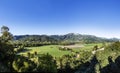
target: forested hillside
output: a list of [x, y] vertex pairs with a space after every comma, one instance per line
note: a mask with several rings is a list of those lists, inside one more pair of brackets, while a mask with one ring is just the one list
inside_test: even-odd
[[31, 46], [29, 44], [34, 44], [32, 45], [33, 47], [36, 43], [36, 46], [44, 45], [47, 44], [45, 45], [52, 44], [68, 44], [83, 43], [98, 43], [102, 42], [100, 43], [107, 42], [112, 42], [119, 41], [119, 39], [115, 38], [108, 39], [106, 38], [97, 37], [92, 35], [83, 35], [79, 34], [69, 33], [70, 34], [62, 35], [24, 35], [14, 36], [15, 42], [16, 43], [23, 44], [21, 43], [28, 44], [28, 46]]
[[[0, 72], [31, 72], [50, 73], [120, 73], [120, 43], [119, 41], [115, 42], [112, 42], [114, 41], [108, 43], [108, 41], [106, 42], [107, 44], [104, 43], [104, 44], [100, 46], [96, 45], [92, 47], [89, 47], [91, 45], [87, 45], [87, 50], [86, 48], [79, 48], [84, 50], [77, 50], [65, 47], [61, 48], [60, 45], [53, 46], [50, 46], [50, 48], [48, 48], [47, 44], [42, 44], [41, 46], [47, 47], [45, 48], [39, 47], [41, 48], [36, 47], [34, 47], [38, 49], [35, 51], [32, 51], [35, 49], [26, 49], [32, 47], [24, 47], [26, 46], [25, 44], [17, 45], [17, 42], [15, 45], [15, 41], [13, 35], [9, 32], [9, 28], [5, 26], [4, 25], [1, 29], [0, 44]], [[34, 43], [38, 41], [39, 40], [43, 43], [46, 39], [52, 42], [53, 40], [55, 41], [57, 40], [58, 41], [55, 37], [59, 37], [54, 35], [54, 39], [53, 38], [53, 36], [26, 36], [26, 38], [21, 38], [22, 36], [20, 37], [19, 38], [19, 42], [20, 40], [22, 41], [21, 43], [25, 42], [28, 41], [26, 42], [34, 41]], [[48, 50], [54, 53], [51, 54], [57, 54], [54, 52], [68, 53], [67, 52], [70, 54], [62, 54], [62, 56], [56, 56], [58, 57], [53, 56], [49, 53], [44, 51], [44, 50]], [[69, 36], [65, 37], [67, 38], [71, 39], [73, 36], [79, 37], [74, 34], [66, 34]], [[43, 50], [44, 52], [45, 53], [41, 53], [37, 51], [38, 50]], [[41, 37], [43, 38], [44, 37], [44, 40], [41, 40]], [[56, 47], [56, 51], [50, 49], [55, 49]], [[22, 53], [27, 53], [25, 54], [20, 54]], [[65, 39], [64, 37], [64, 40], [62, 41], [65, 41]], [[32, 44], [32, 46], [36, 46], [34, 45]], [[96, 37], [94, 36], [93, 36], [94, 38]], [[28, 44], [31, 45], [31, 44], [32, 43]], [[70, 37], [71, 35], [72, 37]], [[51, 44], [50, 42], [49, 44]], [[58, 47], [56, 46], [60, 46]], [[93, 52], [94, 50], [94, 54]], [[60, 53], [56, 53], [58, 54]], [[89, 48], [89, 51], [88, 49]]]

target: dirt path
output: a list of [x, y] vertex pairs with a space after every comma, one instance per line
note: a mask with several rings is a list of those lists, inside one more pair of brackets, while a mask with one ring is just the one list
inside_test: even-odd
[[103, 48], [99, 49], [95, 51], [92, 51], [92, 54], [96, 54], [97, 51], [103, 51], [105, 49]]
[[75, 44], [77, 45], [71, 45], [65, 46], [61, 46], [61, 48], [81, 48], [85, 46], [83, 45]]

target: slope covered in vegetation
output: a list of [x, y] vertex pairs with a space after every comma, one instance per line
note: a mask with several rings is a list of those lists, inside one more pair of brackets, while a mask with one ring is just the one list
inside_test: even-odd
[[[63, 54], [62, 56], [58, 57], [52, 56], [51, 54], [47, 53], [38, 53], [37, 50], [31, 53], [32, 52], [27, 52], [29, 50], [26, 50], [23, 44], [19, 45], [20, 44], [16, 45], [17, 44], [13, 43], [13, 35], [9, 32], [9, 28], [5, 26], [4, 26], [0, 29], [2, 29], [2, 36], [0, 36], [0, 72], [33, 72], [50, 73], [120, 73], [120, 42], [115, 42], [104, 44], [100, 47], [97, 45], [93, 45], [95, 46], [91, 47], [92, 49], [93, 50], [88, 50], [88, 47], [83, 49], [79, 51], [72, 50], [69, 48], [65, 48], [67, 47], [62, 48], [60, 47], [56, 49], [57, 51], [72, 52], [72, 54]], [[18, 53], [25, 52], [27, 53], [25, 54], [27, 55], [22, 55]], [[91, 52], [95, 51], [95, 53], [94, 54]], [[99, 50], [102, 48], [104, 48], [103, 50]], [[50, 48], [54, 48], [56, 47], [52, 47]], [[47, 49], [47, 48], [48, 47], [44, 48]], [[53, 54], [53, 51], [52, 52]]]

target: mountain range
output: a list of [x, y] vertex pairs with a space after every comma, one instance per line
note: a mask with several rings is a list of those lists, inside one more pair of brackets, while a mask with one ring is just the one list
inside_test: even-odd
[[83, 42], [88, 43], [103, 42], [110, 42], [119, 41], [119, 39], [117, 38], [112, 38], [108, 39], [108, 38], [99, 37], [92, 35], [86, 35], [71, 33], [67, 33], [69, 34], [61, 35], [18, 35], [14, 36], [15, 41], [16, 40], [27, 41], [31, 42], [29, 41], [35, 41], [46, 42], [44, 41], [50, 42], [59, 41], [74, 42]]

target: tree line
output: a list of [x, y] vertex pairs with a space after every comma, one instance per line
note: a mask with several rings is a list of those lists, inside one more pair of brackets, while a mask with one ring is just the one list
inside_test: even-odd
[[[102, 52], [99, 52], [94, 55], [91, 52], [87, 51], [83, 51], [77, 52], [71, 55], [65, 55], [61, 57], [58, 58], [54, 57], [47, 53], [48, 54], [37, 54], [36, 52], [32, 53], [30, 53], [28, 52], [26, 56], [22, 55], [16, 54], [22, 50], [26, 50], [24, 48], [24, 44], [23, 46], [15, 47], [16, 45], [13, 43], [14, 39], [13, 35], [9, 32], [9, 28], [7, 26], [3, 26], [1, 29], [1, 33], [0, 40], [0, 72], [32, 72], [49, 73], [72, 73], [76, 72], [83, 73], [111, 73], [109, 72], [115, 73], [119, 73], [120, 71], [119, 72], [120, 66], [119, 68], [120, 61], [119, 57], [120, 53], [119, 54], [120, 48], [120, 42], [115, 42], [107, 46], [105, 46], [105, 51], [101, 53]], [[107, 57], [109, 64], [103, 67], [102, 68], [102, 63], [100, 59], [101, 55], [104, 56], [108, 55], [108, 53], [113, 55]], [[97, 49], [97, 46], [93, 47], [95, 48], [96, 47]], [[18, 48], [17, 50], [14, 48]], [[111, 54], [114, 53], [116, 54]], [[116, 61], [113, 61], [114, 60]]]

